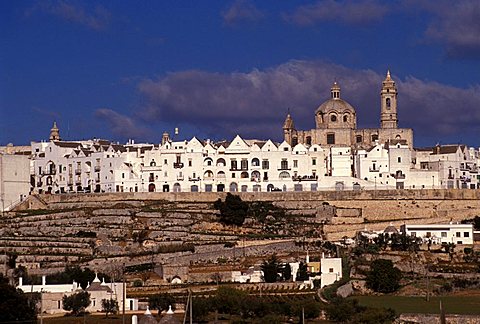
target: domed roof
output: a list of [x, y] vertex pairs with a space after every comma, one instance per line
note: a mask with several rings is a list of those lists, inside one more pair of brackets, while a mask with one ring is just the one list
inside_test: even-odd
[[346, 112], [355, 113], [355, 109], [346, 101], [340, 98], [340, 85], [335, 81], [331, 88], [331, 98], [320, 105], [315, 112], [317, 115], [319, 112], [326, 113], [334, 111], [341, 113]]
[[315, 112], [316, 113], [320, 112], [327, 113], [332, 111], [341, 112], [339, 113], [345, 112], [347, 111], [351, 113], [355, 113], [355, 110], [349, 103], [342, 99], [338, 98], [339, 99], [332, 99], [328, 100], [320, 105]]

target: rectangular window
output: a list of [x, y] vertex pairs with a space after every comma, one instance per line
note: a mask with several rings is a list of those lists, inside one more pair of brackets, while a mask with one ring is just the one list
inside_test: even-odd
[[231, 160], [231, 168], [232, 170], [236, 170], [237, 168], [237, 161], [235, 160]]
[[401, 163], [401, 157], [398, 157], [397, 160], [398, 163]]
[[235, 178], [235, 173], [232, 173], [232, 178]]
[[62, 173], [62, 165], [59, 165], [59, 173]]
[[166, 159], [164, 159], [164, 165], [167, 165], [168, 164], [168, 160]]
[[370, 137], [372, 138], [372, 142], [374, 142], [378, 140], [378, 134], [374, 134]]
[[464, 232], [464, 237], [469, 237], [469, 232]]
[[294, 168], [298, 168], [298, 160], [294, 160], [293, 162], [293, 166]]
[[262, 163], [262, 169], [267, 170], [269, 169], [269, 161], [267, 160], [263, 160]]
[[329, 268], [329, 273], [333, 273], [334, 272], [334, 268]]
[[461, 232], [456, 232], [456, 237], [461, 237]]
[[362, 141], [362, 136], [361, 135], [357, 135], [356, 138], [356, 143], [361, 143]]
[[416, 232], [411, 232], [411, 236], [414, 237], [416, 237]]
[[312, 165], [315, 166], [316, 164], [316, 160], [314, 157], [312, 160]]
[[188, 161], [188, 166], [191, 167], [192, 167], [192, 161], [190, 158]]
[[441, 236], [442, 238], [446, 238], [447, 236], [447, 232], [441, 232]]
[[331, 133], [327, 134], [327, 144], [335, 144], [335, 135], [334, 133]]
[[244, 170], [248, 170], [248, 160], [244, 159], [246, 160], [241, 160], [241, 169]]
[[282, 160], [281, 163], [281, 169], [284, 170], [288, 169], [288, 161], [286, 160]]

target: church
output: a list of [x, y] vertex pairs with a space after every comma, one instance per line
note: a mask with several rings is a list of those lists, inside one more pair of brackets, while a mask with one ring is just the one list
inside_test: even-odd
[[340, 85], [335, 81], [331, 88], [331, 98], [320, 105], [315, 112], [315, 120], [316, 128], [309, 130], [296, 130], [292, 116], [288, 113], [283, 126], [284, 140], [293, 147], [300, 143], [309, 146], [317, 144], [323, 147], [337, 147], [341, 146], [350, 147], [353, 154], [360, 149], [370, 149], [378, 143], [387, 144], [394, 144], [398, 143], [405, 144], [411, 149], [413, 148], [413, 130], [405, 128], [398, 128], [397, 91], [395, 83], [392, 79], [389, 70], [385, 79], [382, 83], [380, 94], [380, 128], [357, 129], [357, 124], [356, 109], [346, 101], [341, 98]]

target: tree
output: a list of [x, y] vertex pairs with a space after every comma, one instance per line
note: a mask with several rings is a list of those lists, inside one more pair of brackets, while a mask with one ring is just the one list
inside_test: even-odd
[[308, 275], [307, 268], [307, 264], [302, 262], [300, 262], [298, 271], [297, 272], [296, 281], [303, 281], [308, 280], [309, 276]]
[[391, 260], [379, 259], [371, 262], [371, 269], [367, 275], [366, 280], [367, 286], [377, 292], [386, 293], [394, 292], [400, 287], [399, 283], [402, 277], [401, 271], [397, 268], [395, 268]]
[[75, 293], [69, 296], [64, 296], [62, 300], [63, 304], [63, 309], [67, 311], [71, 311], [73, 315], [77, 316], [85, 312], [85, 310], [90, 304], [90, 295], [87, 291], [83, 291], [81, 292]]
[[152, 309], [157, 309], [159, 314], [163, 311], [167, 311], [169, 308], [170, 305], [174, 311], [175, 307], [176, 301], [172, 294], [166, 293], [160, 293], [149, 297], [149, 307]]
[[119, 308], [118, 303], [116, 300], [109, 298], [111, 299], [102, 299], [101, 304], [102, 302], [102, 311], [105, 312], [106, 317], [108, 318], [108, 314], [115, 314], [117, 313]]
[[277, 280], [278, 273], [280, 268], [280, 264], [276, 254], [274, 254], [267, 260], [265, 260], [261, 266], [261, 268], [264, 274], [264, 278], [265, 282], [270, 283], [276, 282]]
[[249, 207], [247, 203], [242, 201], [240, 197], [232, 194], [228, 192], [224, 203], [219, 198], [214, 204], [214, 208], [220, 210], [219, 221], [224, 224], [240, 226], [243, 224], [246, 217], [248, 213]]
[[37, 319], [36, 298], [30, 298], [22, 291], [8, 284], [8, 279], [4, 278], [0, 273], [0, 322], [36, 322]]
[[220, 286], [217, 290], [214, 303], [215, 307], [220, 313], [227, 314], [240, 314], [243, 305], [248, 304], [244, 302], [247, 294], [243, 291], [228, 287], [224, 287]]

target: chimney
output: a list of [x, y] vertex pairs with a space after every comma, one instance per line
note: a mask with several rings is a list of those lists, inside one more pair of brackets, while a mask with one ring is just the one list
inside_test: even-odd
[[46, 275], [42, 275], [42, 286], [45, 286], [46, 284]]

